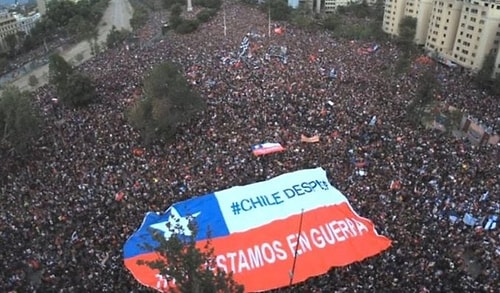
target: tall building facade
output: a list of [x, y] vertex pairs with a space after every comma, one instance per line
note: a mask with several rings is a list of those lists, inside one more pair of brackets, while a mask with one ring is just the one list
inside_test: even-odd
[[405, 17], [414, 17], [417, 21], [415, 42], [420, 45], [424, 45], [426, 49], [432, 52], [439, 57], [456, 63], [466, 68], [476, 71], [482, 67], [485, 58], [489, 53], [496, 54], [495, 73], [500, 73], [500, 56], [498, 51], [500, 39], [500, 0], [483, 1], [479, 0], [386, 0], [384, 14], [383, 29], [387, 34], [398, 35], [400, 22]]
[[40, 20], [41, 16], [39, 13], [33, 13], [27, 16], [20, 15], [20, 14], [5, 12], [0, 12], [0, 49], [4, 50], [8, 49], [7, 43], [5, 42], [5, 38], [10, 35], [16, 35], [20, 32], [25, 32], [23, 33], [28, 34], [38, 21]]
[[337, 9], [338, 7], [342, 6], [346, 6], [351, 4], [360, 3], [363, 1], [361, 0], [324, 0], [324, 12], [329, 13], [334, 13]]
[[401, 21], [405, 16], [405, 12], [406, 0], [386, 0], [384, 10], [384, 16], [382, 28], [386, 33], [393, 35], [399, 35], [399, 25]]
[[484, 58], [491, 53], [497, 54], [498, 50], [500, 37], [500, 3], [481, 2], [471, 1], [464, 1], [461, 12], [460, 20], [458, 26], [451, 59], [460, 64], [471, 69], [476, 70], [481, 68]]
[[441, 55], [448, 56], [452, 54], [453, 49], [459, 22], [460, 20], [463, 2], [454, 0], [439, 0], [434, 2], [427, 32], [427, 38], [425, 44], [426, 48]]
[[7, 45], [5, 41], [5, 38], [9, 35], [16, 34], [18, 30], [17, 21], [15, 17], [10, 13], [6, 12], [0, 12], [0, 49], [5, 50], [7, 49]]
[[40, 14], [44, 15], [46, 12], [46, 8], [47, 0], [36, 0], [38, 10]]
[[29, 34], [30, 31], [34, 28], [36, 24], [41, 18], [41, 14], [39, 13], [32, 13], [27, 16], [20, 15], [18, 14], [14, 14], [15, 19], [16, 17], [17, 25], [17, 30], [20, 31], [24, 32], [25, 34]]

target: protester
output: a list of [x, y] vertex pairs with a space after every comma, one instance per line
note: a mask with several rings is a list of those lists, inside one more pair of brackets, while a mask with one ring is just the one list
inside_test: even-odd
[[[376, 52], [360, 55], [357, 49], [370, 45], [359, 41], [332, 39], [326, 31], [308, 32], [287, 26], [282, 34], [268, 36], [267, 17], [255, 8], [236, 4], [226, 4], [227, 31], [224, 37], [222, 16], [202, 25], [195, 33], [184, 36], [169, 34], [164, 41], [150, 42], [161, 31], [161, 19], [158, 13], [139, 33], [141, 46], [122, 46], [105, 52], [79, 67], [97, 81], [98, 103], [83, 109], [73, 110], [56, 104], [57, 95], [52, 87], [45, 86], [36, 91], [37, 103], [43, 111], [44, 135], [33, 146], [32, 152], [23, 159], [4, 154], [0, 166], [1, 208], [1, 259], [0, 288], [2, 292], [83, 292], [147, 292], [123, 266], [122, 245], [140, 224], [146, 211], [162, 211], [175, 202], [231, 186], [251, 183], [299, 169], [321, 166], [328, 171], [332, 184], [344, 193], [359, 214], [373, 220], [379, 232], [393, 240], [393, 246], [381, 254], [348, 266], [332, 269], [329, 273], [275, 292], [365, 292], [390, 290], [406, 292], [495, 292], [499, 289], [500, 251], [500, 229], [486, 230], [466, 225], [462, 220], [467, 212], [477, 218], [500, 213], [499, 146], [477, 146], [447, 134], [418, 127], [408, 121], [406, 111], [418, 85], [418, 75], [430, 68], [438, 76], [442, 87], [441, 99], [498, 128], [499, 112], [497, 99], [474, 87], [466, 75], [436, 64], [414, 66], [410, 74], [390, 77], [395, 61], [402, 54], [391, 42], [382, 43]], [[138, 134], [126, 121], [125, 112], [141, 85], [144, 74], [157, 64], [168, 60], [181, 64], [194, 88], [207, 100], [208, 108], [180, 129], [173, 143], [144, 146]], [[249, 146], [267, 141], [282, 143], [286, 152], [254, 158]], [[236, 60], [241, 41], [249, 33], [251, 58]], [[270, 45], [286, 47], [286, 65], [281, 58], [265, 56]], [[301, 135], [321, 137], [319, 143], [301, 143]], [[336, 74], [335, 78], [328, 76], [333, 68]]]

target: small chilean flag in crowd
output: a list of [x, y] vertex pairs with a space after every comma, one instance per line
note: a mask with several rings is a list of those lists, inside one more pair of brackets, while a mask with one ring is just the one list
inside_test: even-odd
[[283, 151], [286, 149], [279, 143], [264, 143], [260, 144], [252, 145], [252, 153], [256, 156], [258, 156], [270, 154]]

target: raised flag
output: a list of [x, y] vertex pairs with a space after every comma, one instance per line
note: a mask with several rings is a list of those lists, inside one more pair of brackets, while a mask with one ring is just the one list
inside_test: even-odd
[[118, 202], [122, 200], [123, 199], [125, 195], [124, 191], [120, 191], [116, 193], [115, 196], [115, 201], [119, 201]]
[[250, 45], [250, 41], [248, 37], [249, 36], [245, 36], [242, 40], [241, 45], [240, 43], [239, 53], [239, 57], [242, 57], [248, 50]]
[[337, 72], [335, 68], [332, 68], [329, 73], [329, 78], [334, 79], [336, 79], [338, 74], [337, 73]]
[[274, 29], [274, 33], [278, 35], [282, 35], [284, 33], [284, 29], [281, 27], [277, 27]]
[[310, 143], [317, 143], [321, 140], [320, 139], [319, 135], [315, 135], [311, 137], [308, 137], [304, 135], [301, 135], [301, 142]]
[[397, 190], [401, 189], [401, 182], [398, 180], [392, 180], [390, 184], [390, 189], [393, 190]]
[[144, 153], [144, 149], [140, 148], [134, 148], [133, 151], [132, 150], [134, 156], [142, 156]]
[[490, 215], [486, 217], [485, 217], [483, 221], [483, 228], [486, 230], [492, 230], [496, 229], [498, 221], [498, 215]]
[[[378, 254], [390, 247], [392, 240], [377, 234], [373, 222], [360, 216], [353, 210], [346, 197], [330, 184], [322, 167], [287, 173], [269, 180], [244, 186], [237, 186], [174, 204], [163, 214], [149, 212], [146, 216], [141, 226], [127, 241], [124, 246], [124, 264], [141, 284], [163, 291], [167, 290], [176, 281], [165, 282], [169, 277], [160, 275], [159, 271], [146, 265], [139, 265], [138, 261], [152, 261], [160, 258], [159, 254], [144, 247], [159, 245], [152, 240], [151, 231], [157, 231], [169, 238], [172, 234], [167, 228], [168, 224], [183, 227], [178, 234], [191, 236], [190, 226], [196, 225], [197, 229], [196, 239], [198, 249], [204, 249], [209, 234], [217, 266], [227, 272], [233, 272], [235, 281], [245, 286], [245, 292], [255, 292], [273, 289], [289, 285], [291, 270], [295, 259], [296, 263], [292, 283], [299, 283], [310, 277], [324, 274], [332, 267], [345, 266]], [[299, 236], [297, 229], [302, 216], [302, 222]]]
[[279, 143], [261, 143], [263, 144], [258, 144], [252, 145], [252, 153], [256, 156], [258, 156], [270, 154], [284, 151], [286, 149]]

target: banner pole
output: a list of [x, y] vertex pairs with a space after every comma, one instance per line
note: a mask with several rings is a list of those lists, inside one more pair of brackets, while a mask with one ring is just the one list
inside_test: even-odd
[[270, 39], [271, 35], [271, 8], [270, 3], [269, 1], [268, 16], [268, 36]]
[[299, 227], [297, 239], [297, 244], [295, 248], [294, 255], [293, 263], [292, 268], [290, 274], [290, 280], [289, 285], [290, 287], [293, 283], [294, 276], [296, 265], [297, 258], [298, 254], [298, 248], [300, 244], [300, 242], [302, 227], [303, 219], [304, 209], [302, 209], [299, 223]]
[[[228, 36], [227, 35], [226, 19], [225, 5], [224, 7], [223, 10], [224, 15], [223, 13], [223, 21], [224, 37]], [[224, 3], [223, 4], [224, 6]]]

